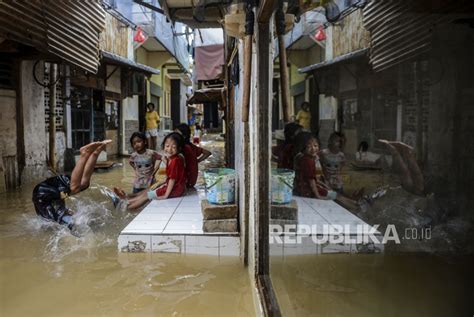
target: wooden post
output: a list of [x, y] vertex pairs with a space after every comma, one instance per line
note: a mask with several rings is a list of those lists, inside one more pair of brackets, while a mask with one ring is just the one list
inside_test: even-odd
[[56, 129], [56, 125], [55, 121], [56, 117], [55, 111], [56, 99], [56, 74], [57, 64], [50, 64], [49, 89], [49, 107], [50, 111], [49, 118], [50, 118], [49, 123], [49, 161], [51, 169], [56, 173], [56, 156], [55, 154], [56, 150], [55, 145], [56, 133], [55, 135]]
[[248, 122], [249, 116], [251, 85], [252, 60], [252, 35], [246, 35], [244, 38], [244, 60], [243, 83], [243, 87], [242, 122]]
[[243, 91], [242, 118], [242, 122], [248, 122], [249, 118], [250, 97], [251, 89], [252, 58], [252, 39], [254, 32], [254, 24], [255, 16], [253, 12], [253, 2], [248, 0], [246, 10], [245, 34], [244, 41], [244, 58]]
[[257, 252], [256, 267], [256, 277], [257, 287], [262, 298], [263, 309], [265, 316], [281, 316], [278, 304], [270, 276], [269, 229], [270, 213], [271, 209], [270, 194], [270, 181], [271, 171], [270, 153], [271, 131], [270, 127], [271, 121], [271, 102], [272, 60], [270, 56], [271, 32], [270, 23], [258, 23], [257, 70], [258, 75], [257, 80], [258, 89], [257, 106], [257, 119], [256, 123], [257, 133], [257, 152], [255, 165], [259, 167], [256, 175], [257, 179], [256, 216], [256, 248]]
[[289, 88], [289, 80], [287, 64], [287, 60], [286, 49], [284, 41], [285, 23], [285, 16], [281, 8], [276, 11], [275, 17], [275, 21], [277, 32], [278, 37], [279, 53], [280, 77], [280, 85], [282, 101], [283, 119], [285, 123], [290, 121]]
[[283, 118], [284, 122], [291, 122], [290, 114], [289, 93], [289, 78], [288, 74], [287, 61], [286, 50], [284, 42], [284, 35], [278, 35], [279, 51], [280, 78], [281, 92], [282, 102]]

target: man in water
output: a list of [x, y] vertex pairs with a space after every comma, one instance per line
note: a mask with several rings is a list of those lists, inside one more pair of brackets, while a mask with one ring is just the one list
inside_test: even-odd
[[88, 188], [90, 184], [90, 180], [95, 167], [96, 162], [101, 151], [104, 150], [106, 145], [112, 142], [110, 139], [104, 141], [91, 143], [80, 148], [80, 157], [73, 170], [71, 176], [64, 175], [60, 175], [49, 178], [34, 187], [32, 198], [37, 214], [46, 219], [57, 222], [63, 225], [67, 225], [70, 230], [74, 226], [72, 218], [73, 212], [65, 206], [65, 199], [69, 196], [76, 194]]

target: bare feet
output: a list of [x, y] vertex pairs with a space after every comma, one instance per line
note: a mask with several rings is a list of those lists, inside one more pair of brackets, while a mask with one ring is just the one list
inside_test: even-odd
[[83, 156], [87, 156], [94, 152], [96, 148], [103, 144], [101, 143], [103, 142], [94, 142], [83, 146], [83, 147], [80, 148], [80, 155]]
[[100, 142], [100, 145], [95, 149], [94, 153], [98, 155], [99, 154], [105, 149], [106, 145], [106, 143]]
[[113, 190], [116, 195], [120, 198], [122, 199], [126, 199], [127, 197], [127, 196], [124, 190], [120, 188], [116, 187], [114, 187]]

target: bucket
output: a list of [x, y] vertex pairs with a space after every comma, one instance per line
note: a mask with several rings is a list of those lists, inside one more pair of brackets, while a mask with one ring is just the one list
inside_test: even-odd
[[233, 169], [223, 168], [212, 168], [204, 171], [204, 177], [206, 185], [206, 193], [207, 199], [209, 203], [216, 204], [229, 204], [234, 203], [235, 197], [235, 172]]
[[295, 172], [293, 170], [285, 169], [272, 169], [271, 178], [271, 202], [274, 204], [285, 204], [290, 203], [292, 199], [293, 185], [294, 180], [295, 176]]

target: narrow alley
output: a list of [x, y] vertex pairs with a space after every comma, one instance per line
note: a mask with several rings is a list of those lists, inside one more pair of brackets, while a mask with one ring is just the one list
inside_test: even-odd
[[474, 274], [474, 164], [474, 1], [462, 0], [91, 0], [0, 0], [0, 293], [0, 316], [378, 316], [473, 316]]

